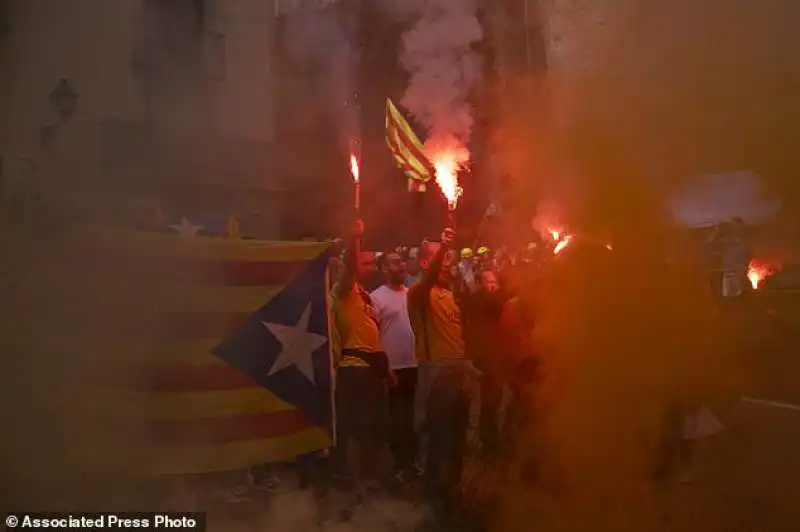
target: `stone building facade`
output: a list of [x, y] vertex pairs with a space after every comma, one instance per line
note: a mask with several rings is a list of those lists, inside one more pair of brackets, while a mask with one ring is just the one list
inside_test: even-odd
[[[159, 203], [169, 216], [222, 219], [235, 210], [244, 218], [253, 237], [274, 238], [280, 235], [282, 179], [275, 162], [275, 5], [265, 0], [113, 0], [4, 0], [6, 32], [0, 36], [0, 102], [0, 145], [6, 176], [19, 174], [23, 166], [40, 187], [64, 202], [92, 210], [125, 210], [127, 204], [144, 198]], [[52, 92], [62, 80], [74, 94], [74, 111], [61, 112]]]

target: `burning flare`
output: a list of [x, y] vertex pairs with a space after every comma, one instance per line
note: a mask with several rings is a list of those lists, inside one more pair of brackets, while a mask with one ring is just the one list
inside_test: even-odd
[[360, 178], [359, 162], [355, 154], [351, 153], [350, 158], [350, 169], [354, 182], [358, 183]]
[[558, 254], [568, 247], [572, 238], [572, 235], [566, 234], [563, 230], [555, 229], [554, 226], [550, 226], [546, 230], [547, 234], [554, 243], [553, 252], [554, 255]]
[[431, 154], [430, 158], [435, 169], [435, 180], [446, 200], [451, 211], [455, 210], [463, 191], [458, 182], [458, 173], [464, 166], [469, 159], [469, 154], [467, 150], [455, 141], [447, 142], [450, 147], [446, 148], [430, 150]]
[[554, 255], [558, 254], [568, 247], [572, 238], [572, 235], [566, 235], [557, 242], [553, 250]]
[[753, 289], [756, 290], [760, 288], [765, 279], [778, 271], [778, 268], [774, 266], [757, 260], [752, 260], [749, 265], [747, 272], [747, 277]]

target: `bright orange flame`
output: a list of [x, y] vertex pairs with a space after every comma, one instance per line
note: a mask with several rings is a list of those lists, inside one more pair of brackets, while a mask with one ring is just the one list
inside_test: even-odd
[[561, 235], [560, 231], [550, 228], [549, 227], [548, 232], [549, 234], [554, 241], [559, 241], [561, 237]]
[[760, 288], [765, 279], [778, 271], [778, 269], [774, 266], [760, 262], [754, 260], [750, 262], [747, 272], [747, 277], [750, 282], [753, 289], [756, 290]]
[[566, 235], [559, 241], [557, 243], [553, 250], [553, 255], [558, 254], [566, 248], [567, 248], [571, 240], [571, 235]]
[[[469, 153], [466, 148], [456, 141], [451, 139], [444, 142], [438, 141], [431, 143], [436, 147], [430, 150], [431, 155], [430, 158], [433, 164], [435, 171], [435, 181], [439, 187], [447, 202], [450, 210], [454, 210], [457, 206], [458, 201], [464, 191], [458, 183], [458, 172], [465, 165], [469, 159]], [[437, 147], [442, 145], [450, 147], [441, 148]]]
[[351, 172], [354, 182], [359, 182], [360, 176], [359, 162], [355, 154], [350, 154], [350, 168]]

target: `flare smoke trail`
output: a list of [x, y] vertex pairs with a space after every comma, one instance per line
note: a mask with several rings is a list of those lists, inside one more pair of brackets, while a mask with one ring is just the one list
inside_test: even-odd
[[315, 87], [321, 87], [322, 97], [326, 100], [324, 108], [328, 110], [340, 131], [343, 143], [348, 145], [354, 139], [359, 139], [359, 113], [357, 97], [357, 71], [360, 55], [357, 39], [357, 21], [354, 15], [346, 12], [338, 0], [322, 0], [318, 2], [296, 2], [296, 6], [286, 14], [286, 30], [285, 35], [287, 50], [295, 64], [300, 66], [304, 72], [313, 73], [323, 72]]
[[482, 39], [482, 29], [477, 18], [477, 0], [413, 0], [408, 3], [407, 18], [413, 20], [413, 26], [403, 35], [401, 61], [410, 76], [409, 85], [401, 102], [428, 131], [427, 147], [435, 149], [467, 146], [474, 122], [471, 105], [468, 101], [469, 91], [481, 75], [481, 59], [472, 46]]

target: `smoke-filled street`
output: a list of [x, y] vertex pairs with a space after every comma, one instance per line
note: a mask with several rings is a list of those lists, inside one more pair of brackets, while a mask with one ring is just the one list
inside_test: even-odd
[[0, 450], [0, 505], [7, 528], [181, 527], [207, 531], [724, 532], [795, 532], [800, 529], [800, 195], [796, 182], [800, 65], [794, 26], [800, 5], [789, 0], [755, 3], [520, 0], [0, 0], [0, 300], [4, 435]]

